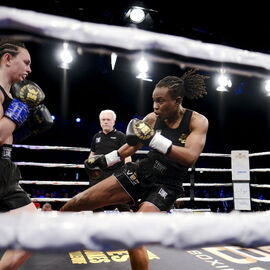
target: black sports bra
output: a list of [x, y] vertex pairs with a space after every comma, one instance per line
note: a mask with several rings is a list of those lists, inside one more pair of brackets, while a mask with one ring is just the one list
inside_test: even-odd
[[12, 101], [12, 99], [10, 98], [0, 84], [0, 89], [2, 92], [4, 96], [4, 101], [2, 105], [5, 113], [5, 111], [6, 111]]

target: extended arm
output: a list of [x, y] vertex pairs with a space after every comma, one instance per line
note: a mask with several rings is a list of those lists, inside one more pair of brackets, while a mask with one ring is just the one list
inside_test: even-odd
[[203, 149], [205, 144], [208, 127], [208, 121], [203, 115], [193, 112], [190, 124], [190, 129], [191, 131], [187, 139], [184, 147], [175, 145], [173, 145], [171, 140], [156, 132], [153, 128], [153, 122], [151, 122], [151, 117], [146, 117], [143, 121], [136, 119], [131, 120], [128, 127], [127, 132], [127, 143], [130, 145], [134, 145], [136, 148], [139, 142], [149, 146], [151, 148], [156, 150], [165, 155], [175, 162], [185, 166], [190, 166], [195, 163]]

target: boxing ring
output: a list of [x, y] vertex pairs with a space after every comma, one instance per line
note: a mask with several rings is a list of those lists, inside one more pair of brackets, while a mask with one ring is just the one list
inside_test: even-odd
[[[114, 211], [93, 214], [90, 210], [77, 213], [41, 212], [35, 215], [23, 214], [14, 217], [4, 213], [0, 217], [0, 221], [2, 225], [0, 229], [0, 248], [8, 247], [28, 249], [34, 251], [32, 256], [22, 269], [28, 269], [47, 258], [53, 261], [52, 265], [61, 263], [65, 265], [65, 269], [72, 269], [77, 265], [103, 270], [105, 266], [126, 270], [129, 266], [128, 249], [145, 244], [147, 248], [150, 260], [150, 266], [156, 269], [162, 269], [171, 264], [171, 269], [179, 269], [174, 267], [183, 262], [187, 270], [193, 267], [204, 269], [222, 268], [227, 269], [244, 269], [248, 266], [252, 269], [268, 269], [270, 258], [270, 247], [269, 226], [265, 226], [270, 218], [270, 211], [256, 212], [243, 212], [233, 211], [229, 213], [216, 213], [201, 209], [185, 209], [175, 209], [169, 213], [156, 214], [128, 213], [121, 213]], [[21, 180], [20, 183], [23, 188], [30, 186], [80, 186], [82, 190], [88, 187], [88, 181], [86, 173], [79, 182], [77, 178], [69, 181], [31, 180]], [[14, 149], [27, 149], [32, 152], [52, 152], [56, 151], [65, 152], [78, 152], [84, 155], [88, 155], [90, 148], [74, 147], [30, 145], [14, 145]], [[26, 167], [60, 168], [64, 170], [74, 169], [79, 171], [84, 170], [83, 164], [31, 162], [15, 161], [22, 171]], [[232, 180], [225, 183], [199, 183], [189, 176], [183, 185], [187, 188], [196, 187], [210, 188], [224, 186], [233, 190]], [[205, 172], [218, 174], [227, 173], [231, 174], [232, 168], [195, 168], [193, 170], [200, 173]], [[216, 198], [204, 198], [194, 196], [194, 202], [206, 201], [210, 203], [226, 201], [233, 201], [234, 197]], [[200, 158], [209, 159], [231, 159], [231, 154], [202, 153]], [[62, 204], [71, 198], [36, 198], [32, 201], [42, 203], [49, 202], [53, 205], [57, 202]], [[269, 172], [269, 168], [250, 168], [250, 174]], [[269, 155], [269, 152], [248, 154], [250, 159]], [[269, 200], [261, 200], [254, 198], [249, 199], [255, 203], [269, 204]], [[254, 184], [250, 183], [251, 188], [265, 188], [265, 185]], [[191, 197], [178, 198], [178, 201], [191, 201]], [[31, 223], [31, 230], [25, 230], [24, 224]], [[138, 151], [137, 156], [145, 155], [149, 151]]]
[[[203, 181], [197, 176], [195, 180], [191, 175], [191, 171], [202, 173], [206, 172], [209, 173], [227, 173], [229, 178], [232, 172], [232, 167], [224, 168], [202, 168], [196, 167], [189, 169], [189, 174], [190, 174], [183, 184], [183, 188], [188, 188], [190, 196], [182, 197], [176, 201], [182, 202], [188, 201], [201, 202], [218, 202], [229, 201], [233, 202], [233, 196], [221, 198], [221, 197], [212, 198], [202, 197], [196, 197], [194, 190], [197, 187], [231, 187], [233, 190], [233, 184], [230, 177], [226, 182], [207, 182]], [[89, 185], [86, 174], [83, 177], [83, 181], [76, 181], [75, 179], [67, 181], [35, 180], [21, 180], [20, 185], [44, 185], [67, 186], [82, 186], [85, 190]], [[36, 151], [34, 150], [43, 151], [59, 151], [80, 152], [86, 158], [88, 153], [90, 152], [90, 148], [78, 147], [55, 146], [29, 145], [16, 145], [15, 143], [14, 148], [21, 148]], [[14, 162], [19, 166], [24, 166], [26, 167], [31, 166], [47, 168], [79, 169], [84, 169], [84, 164], [56, 163], [34, 162], [17, 161], [19, 162]], [[200, 158], [206, 158], [231, 159], [232, 154], [210, 153], [201, 153]], [[31, 198], [35, 202], [67, 202], [70, 198]], [[248, 168], [252, 179], [252, 174], [260, 174], [270, 172], [270, 168]], [[270, 152], [262, 152], [258, 153], [248, 153], [248, 158], [253, 159], [257, 157], [261, 157], [270, 156]], [[251, 181], [249, 186], [253, 189], [269, 189], [270, 185], [266, 184], [256, 184]], [[254, 203], [264, 204], [266, 205], [270, 204], [270, 200], [265, 199], [253, 198], [251, 196], [250, 200]], [[146, 150], [139, 150], [135, 155], [145, 155], [149, 152]]]
[[[66, 269], [109, 269], [129, 269], [128, 255], [127, 250], [142, 245], [146, 245], [152, 269], [179, 269], [180, 265], [187, 269], [234, 269], [265, 270], [270, 268], [270, 229], [268, 225], [270, 212], [244, 212], [216, 213], [208, 211], [195, 211], [184, 209], [184, 211], [175, 211], [157, 214], [107, 213], [94, 214], [90, 212], [68, 213], [51, 212], [32, 215], [25, 213], [12, 216], [7, 214], [0, 214], [0, 253], [7, 248], [32, 250], [33, 255], [20, 269], [49, 269], [62, 266]], [[203, 70], [220, 71], [219, 63], [227, 63], [226, 68], [230, 73], [267, 78], [270, 67], [270, 55], [247, 51], [219, 45], [209, 44], [180, 37], [176, 37], [135, 29], [81, 22], [75, 20], [28, 11], [24, 11], [0, 6], [0, 27], [3, 35], [14, 36], [18, 38], [40, 42], [45, 39], [64, 40], [83, 44], [85, 52], [94, 52], [107, 54], [113, 52], [130, 57], [136, 57], [142, 50], [151, 60], [164, 63], [173, 63], [186, 67], [198, 67]], [[179, 202], [210, 202], [234, 202], [235, 197], [201, 197], [196, 195], [196, 187], [215, 188], [223, 187], [233, 189], [235, 184], [229, 178], [227, 182], [197, 182], [196, 173], [232, 173], [232, 168], [195, 168], [191, 168], [189, 181], [184, 182], [184, 186], [191, 191], [189, 195], [178, 199]], [[82, 181], [30, 180], [24, 179], [19, 183], [25, 188], [29, 185], [42, 186], [78, 186], [83, 189], [88, 187], [87, 181]], [[82, 164], [15, 161], [21, 169], [28, 166], [46, 168], [77, 169], [84, 169]], [[89, 152], [89, 148], [49, 146], [14, 145], [15, 148], [26, 148], [30, 150], [51, 151], [51, 150]], [[35, 202], [64, 203], [71, 198], [38, 198], [31, 198]], [[201, 158], [231, 159], [231, 154], [202, 153]], [[248, 197], [253, 205], [260, 204], [268, 206], [270, 200], [253, 197]], [[270, 168], [250, 168], [248, 173], [253, 174], [269, 173]], [[252, 189], [268, 189], [270, 185], [249, 182], [248, 186]], [[248, 154], [248, 159], [254, 159], [259, 156], [269, 156], [270, 152]]]

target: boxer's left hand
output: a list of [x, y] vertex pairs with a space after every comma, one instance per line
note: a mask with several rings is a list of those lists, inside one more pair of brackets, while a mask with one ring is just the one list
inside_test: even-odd
[[171, 149], [172, 145], [172, 141], [168, 139], [159, 133], [155, 132], [155, 131], [150, 125], [143, 121], [138, 119], [132, 119], [129, 123], [127, 128], [126, 137], [127, 144], [134, 146], [138, 144], [140, 142], [154, 149], [155, 149], [163, 154], [168, 154]]
[[115, 150], [105, 155], [101, 154], [102, 155], [95, 155], [88, 158], [85, 162], [85, 167], [89, 168], [90, 169], [95, 167], [99, 167], [100, 169], [104, 169], [113, 165], [121, 160], [117, 151], [118, 150]]
[[101, 168], [96, 166], [94, 167], [90, 167], [90, 163], [89, 165], [88, 160], [87, 158], [84, 162], [84, 166], [85, 170], [88, 175], [92, 180], [96, 180], [97, 179], [101, 176], [102, 172]]
[[49, 111], [45, 105], [43, 104], [41, 104], [34, 108], [32, 108], [30, 109], [30, 113], [26, 122], [30, 130], [35, 134], [39, 134], [44, 132], [51, 128], [51, 127], [53, 124], [53, 120], [51, 115]]

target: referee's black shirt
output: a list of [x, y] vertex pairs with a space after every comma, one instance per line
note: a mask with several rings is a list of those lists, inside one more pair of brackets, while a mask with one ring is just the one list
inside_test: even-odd
[[[115, 129], [107, 134], [103, 133], [103, 131], [100, 131], [94, 135], [91, 145], [91, 152], [93, 152], [96, 154], [107, 154], [114, 150], [118, 150], [120, 147], [126, 143], [126, 138], [124, 133]], [[106, 169], [107, 170], [113, 171], [119, 168], [124, 165], [124, 161], [121, 161]]]

